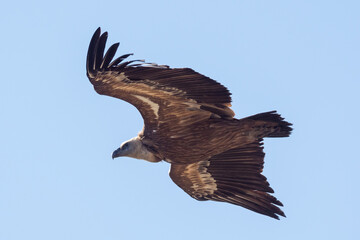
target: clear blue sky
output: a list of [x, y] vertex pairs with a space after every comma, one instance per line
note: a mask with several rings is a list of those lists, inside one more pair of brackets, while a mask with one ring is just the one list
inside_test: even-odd
[[[1, 40], [0, 151], [0, 240], [22, 239], [88, 239], [303, 239], [355, 239], [359, 234], [359, 150], [360, 30], [360, 1], [120, 1], [87, 1], [7, 1], [2, 4], [0, 12]], [[277, 110], [289, 121], [294, 123], [294, 134], [288, 139], [266, 139], [265, 144], [265, 173], [275, 191], [275, 196], [283, 202], [287, 217], [278, 221], [229, 204], [213, 202], [199, 202], [191, 198], [175, 185], [168, 176], [169, 164], [163, 163], [155, 164], [123, 157], [112, 162], [111, 153], [124, 141], [135, 136], [142, 128], [142, 119], [136, 109], [129, 104], [113, 98], [97, 95], [85, 75], [85, 61], [87, 48], [93, 32], [100, 26], [109, 33], [109, 43], [120, 41], [119, 54], [134, 52], [134, 58], [177, 67], [190, 67], [224, 84], [233, 92], [233, 108], [238, 118], [265, 111]]]

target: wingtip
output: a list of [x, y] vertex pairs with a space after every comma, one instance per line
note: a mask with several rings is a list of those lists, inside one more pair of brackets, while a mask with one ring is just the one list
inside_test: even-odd
[[103, 36], [107, 38], [108, 36], [108, 32], [106, 31], [102, 33], [104, 34], [100, 35]]
[[101, 31], [101, 27], [98, 27], [95, 32], [96, 33], [100, 33]]
[[284, 212], [281, 211], [281, 213], [277, 212], [276, 214], [278, 214], [274, 216], [276, 216], [275, 219], [280, 220], [280, 217], [279, 216], [286, 218], [286, 214], [285, 216]]

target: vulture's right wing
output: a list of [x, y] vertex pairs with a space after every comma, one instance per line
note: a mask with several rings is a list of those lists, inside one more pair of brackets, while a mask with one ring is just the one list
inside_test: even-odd
[[192, 197], [198, 200], [212, 200], [226, 202], [241, 206], [261, 214], [269, 216], [273, 218], [279, 219], [278, 215], [285, 217], [285, 214], [275, 205], [283, 206], [281, 202], [268, 193], [274, 193], [266, 179], [261, 173], [263, 168], [264, 158], [264, 154], [261, 140], [239, 148], [233, 149], [212, 157], [208, 160], [189, 164], [171, 164], [170, 175], [171, 179], [181, 188]]

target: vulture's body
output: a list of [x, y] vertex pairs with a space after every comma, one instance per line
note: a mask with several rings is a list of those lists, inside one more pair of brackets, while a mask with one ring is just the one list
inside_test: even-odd
[[171, 163], [170, 177], [176, 184], [196, 200], [213, 200], [227, 202], [242, 206], [256, 212], [278, 219], [278, 215], [286, 216], [276, 205], [282, 206], [281, 202], [269, 194], [273, 192], [262, 173], [264, 158], [262, 143], [263, 137], [288, 137], [292, 129], [289, 123], [285, 121], [275, 111], [259, 114], [239, 120], [234, 117], [234, 112], [230, 109], [231, 103], [230, 93], [223, 85], [188, 68], [170, 68], [166, 66], [144, 63], [140, 61], [124, 61], [130, 54], [124, 55], [112, 61], [119, 44], [112, 45], [104, 56], [104, 52], [107, 36], [106, 32], [100, 35], [100, 27], [94, 34], [90, 43], [87, 59], [87, 74], [96, 91], [100, 94], [114, 97], [127, 101], [136, 107], [144, 119], [144, 128], [138, 136], [124, 143], [113, 153], [113, 157], [127, 156], [154, 162], [165, 161]]

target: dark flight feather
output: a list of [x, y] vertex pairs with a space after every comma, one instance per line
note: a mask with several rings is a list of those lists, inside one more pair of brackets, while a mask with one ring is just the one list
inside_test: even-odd
[[112, 62], [110, 63], [112, 64], [108, 64], [110, 65], [106, 67], [106, 64], [105, 66], [106, 68], [110, 68], [114, 66], [116, 66], [125, 59], [130, 56], [134, 54], [125, 54], [117, 58]]
[[114, 56], [115, 55], [119, 45], [119, 43], [116, 43], [114, 44], [110, 47], [106, 53], [100, 66], [100, 69], [107, 68], [108, 68], [109, 65]]
[[86, 66], [87, 74], [88, 77], [92, 76], [92, 75], [95, 71], [94, 64], [95, 66], [95, 56], [96, 50], [95, 52], [96, 45], [98, 41], [100, 34], [101, 30], [102, 29], [98, 28], [93, 35], [89, 45], [89, 49], [88, 50]]
[[103, 56], [107, 39], [108, 35], [107, 31], [106, 33], [105, 31], [100, 37], [96, 44], [95, 48], [97, 49], [96, 53], [95, 54], [95, 58], [94, 69], [99, 70], [100, 70], [100, 67], [103, 60]]

